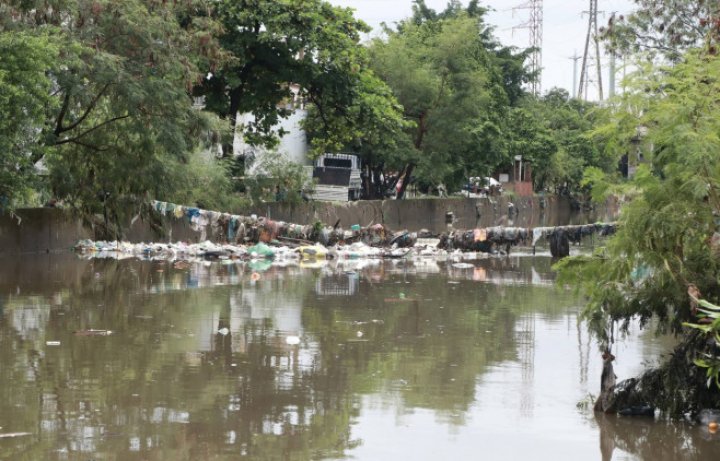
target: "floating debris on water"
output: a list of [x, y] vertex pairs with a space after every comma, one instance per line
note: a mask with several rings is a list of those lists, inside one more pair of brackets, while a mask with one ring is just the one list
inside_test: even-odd
[[0, 439], [7, 438], [13, 438], [27, 436], [32, 435], [32, 433], [26, 432], [14, 432], [12, 433], [0, 433]]
[[[72, 248], [83, 256], [91, 258], [132, 258], [173, 261], [176, 269], [187, 268], [187, 260], [217, 260], [229, 266], [240, 260], [305, 260], [386, 258], [391, 259], [415, 259], [430, 258], [455, 261], [454, 268], [471, 269], [472, 265], [460, 261], [477, 259], [488, 254], [507, 254], [511, 246], [525, 245], [534, 247], [541, 238], [548, 240], [553, 251], [553, 241], [579, 243], [582, 238], [596, 234], [604, 236], [613, 234], [618, 226], [614, 223], [601, 223], [573, 226], [530, 228], [496, 227], [452, 231], [441, 235], [432, 235], [426, 232], [392, 231], [384, 224], [374, 224], [364, 227], [353, 225], [349, 231], [336, 226], [299, 225], [256, 216], [239, 216], [153, 200], [152, 207], [157, 213], [176, 219], [186, 220], [194, 231], [200, 232], [201, 243], [138, 243], [82, 240]], [[206, 239], [209, 234], [213, 237], [219, 244]], [[162, 273], [165, 269], [159, 268], [157, 272]]]
[[469, 269], [474, 268], [476, 267], [472, 264], [466, 263], [455, 263], [451, 266], [457, 269]]
[[112, 335], [113, 332], [111, 330], [95, 329], [90, 329], [86, 330], [82, 330], [76, 331], [73, 333], [77, 336], [107, 336]]

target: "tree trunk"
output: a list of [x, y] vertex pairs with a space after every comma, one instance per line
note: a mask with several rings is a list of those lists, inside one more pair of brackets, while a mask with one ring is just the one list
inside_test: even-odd
[[406, 166], [403, 174], [400, 179], [402, 182], [398, 191], [397, 192], [396, 199], [403, 199], [407, 188], [411, 178], [415, 165], [411, 163]]
[[387, 185], [386, 180], [383, 176], [384, 164], [382, 164], [373, 169], [374, 196], [375, 199], [383, 200], [385, 197], [385, 193], [387, 189]]
[[[396, 199], [403, 199], [407, 188], [412, 176], [412, 174], [416, 165], [412, 163], [408, 163], [404, 169], [404, 173], [400, 176], [401, 184], [396, 196]], [[421, 150], [422, 145], [426, 131], [427, 133], [427, 124], [426, 122], [428, 114], [426, 110], [420, 114], [418, 121], [418, 130], [414, 145], [417, 150]]]
[[414, 145], [417, 150], [420, 150], [424, 139], [424, 136], [427, 131], [427, 124], [426, 126], [427, 114], [426, 110], [420, 114], [418, 122], [418, 132], [415, 141]]
[[363, 175], [362, 179], [363, 183], [362, 186], [364, 193], [366, 199], [373, 199], [372, 180], [372, 169], [370, 165], [366, 164], [363, 168]]
[[234, 152], [234, 139], [236, 134], [237, 118], [237, 114], [239, 110], [242, 93], [241, 87], [236, 87], [230, 91], [230, 106], [228, 116], [231, 128], [231, 137], [229, 143], [227, 142], [223, 143], [222, 148], [222, 154], [223, 158], [228, 158], [233, 156]]

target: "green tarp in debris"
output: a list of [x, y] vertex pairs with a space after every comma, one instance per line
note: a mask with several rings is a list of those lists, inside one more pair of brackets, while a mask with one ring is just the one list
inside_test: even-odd
[[259, 243], [248, 249], [248, 253], [251, 257], [272, 259], [275, 255], [275, 251], [267, 245], [263, 243]]

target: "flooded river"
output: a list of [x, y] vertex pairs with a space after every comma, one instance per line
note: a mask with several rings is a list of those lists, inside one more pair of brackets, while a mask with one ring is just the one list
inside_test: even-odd
[[[85, 260], [66, 254], [22, 257], [0, 263], [0, 460], [400, 460], [540, 459], [557, 460], [717, 460], [720, 453], [720, 439], [700, 427], [642, 419], [597, 416], [578, 403], [598, 392], [601, 362], [597, 347], [577, 319], [582, 301], [571, 292], [554, 287], [550, 257], [523, 255], [472, 261], [472, 267], [454, 267], [451, 262], [355, 261], [291, 265], [196, 263], [126, 260]], [[636, 374], [670, 347], [670, 341], [641, 331], [617, 344], [616, 372], [621, 380]]]

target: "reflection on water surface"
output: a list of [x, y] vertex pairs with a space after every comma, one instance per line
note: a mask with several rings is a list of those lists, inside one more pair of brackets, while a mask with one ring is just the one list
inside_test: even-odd
[[[600, 358], [576, 316], [581, 302], [572, 293], [554, 288], [549, 257], [484, 258], [467, 265], [433, 261], [351, 261], [291, 264], [284, 268], [262, 263], [223, 264], [122, 260], [80, 260], [72, 255], [46, 255], [5, 262], [0, 269], [0, 430], [0, 446], [1, 460], [146, 460], [277, 460], [356, 459], [360, 460], [500, 459], [716, 459], [720, 442], [701, 428], [653, 421], [594, 416], [575, 404], [599, 388]], [[641, 371], [643, 359], [656, 357], [669, 346], [643, 331], [618, 345], [616, 372], [622, 379]]]

